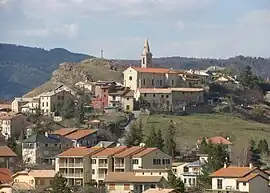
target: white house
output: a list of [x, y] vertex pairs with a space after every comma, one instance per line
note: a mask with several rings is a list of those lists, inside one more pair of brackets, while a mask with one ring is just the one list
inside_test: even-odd
[[265, 172], [257, 168], [250, 165], [250, 167], [239, 167], [231, 166], [227, 167], [226, 165], [223, 166], [225, 167], [218, 170], [210, 175], [212, 178], [212, 188], [206, 191], [208, 192], [223, 193], [239, 192], [246, 193], [268, 193], [270, 192], [269, 181], [269, 175]]

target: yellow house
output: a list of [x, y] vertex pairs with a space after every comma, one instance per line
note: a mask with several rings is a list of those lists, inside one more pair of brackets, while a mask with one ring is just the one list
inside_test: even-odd
[[26, 183], [33, 187], [37, 193], [42, 192], [52, 184], [53, 177], [55, 176], [56, 172], [57, 171], [51, 170], [24, 170], [26, 171], [22, 171], [15, 173], [12, 177], [14, 182], [17, 183]]
[[164, 188], [168, 187], [168, 183], [166, 179], [164, 177], [160, 176], [137, 176], [136, 173], [130, 172], [111, 172], [106, 175], [105, 182], [104, 180], [106, 186], [109, 193], [131, 193], [129, 192], [137, 193], [141, 193], [151, 188]]

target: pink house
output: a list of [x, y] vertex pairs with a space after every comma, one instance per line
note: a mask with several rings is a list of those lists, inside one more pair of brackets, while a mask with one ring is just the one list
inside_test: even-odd
[[95, 109], [105, 109], [103, 108], [108, 107], [108, 96], [109, 90], [115, 87], [116, 83], [112, 81], [97, 81], [95, 84], [94, 97], [93, 95], [92, 102], [92, 107]]

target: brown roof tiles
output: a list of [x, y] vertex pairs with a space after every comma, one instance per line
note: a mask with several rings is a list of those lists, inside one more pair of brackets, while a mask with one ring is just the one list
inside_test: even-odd
[[128, 148], [123, 151], [119, 153], [114, 155], [114, 157], [123, 158], [129, 156], [131, 156], [144, 150], [145, 149], [146, 149], [145, 147], [135, 146]]
[[75, 148], [71, 148], [59, 154], [58, 157], [83, 157], [89, 155], [91, 155], [100, 151], [104, 149], [105, 148], [99, 147], [93, 147], [89, 148], [85, 147], [73, 147]]
[[77, 140], [92, 134], [97, 132], [99, 130], [93, 129], [80, 129], [76, 131], [66, 135], [64, 136], [72, 140]]
[[17, 156], [8, 146], [4, 145], [5, 146], [0, 146], [0, 157], [16, 157]]
[[121, 152], [125, 150], [126, 149], [128, 148], [125, 146], [118, 146], [120, 147], [106, 148], [103, 150], [93, 155], [93, 157], [105, 157], [112, 156]]
[[133, 157], [137, 158], [142, 157], [158, 149], [159, 148], [148, 148], [144, 149], [143, 151], [141, 151], [133, 156]]
[[236, 179], [238, 180], [236, 181], [243, 182], [248, 182], [254, 178], [258, 176], [259, 176], [267, 180], [269, 180], [261, 175], [262, 174], [256, 173], [251, 173], [246, 176], [241, 178]]
[[226, 168], [222, 168], [216, 171], [209, 176], [213, 177], [242, 177], [248, 174], [257, 169], [258, 168], [242, 167], [230, 166]]
[[64, 136], [65, 136], [78, 130], [78, 128], [62, 128], [58, 130], [56, 130], [52, 133], [57, 134]]
[[0, 168], [0, 184], [5, 183], [9, 183], [13, 181], [12, 178], [12, 172], [7, 168]]

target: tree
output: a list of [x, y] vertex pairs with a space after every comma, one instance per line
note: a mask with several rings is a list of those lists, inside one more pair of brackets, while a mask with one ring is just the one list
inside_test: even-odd
[[17, 146], [18, 146], [15, 140], [13, 139], [15, 138], [8, 138], [7, 142], [7, 146], [14, 152], [17, 153], [18, 149]]
[[125, 144], [128, 146], [136, 146], [141, 145], [139, 144], [143, 142], [143, 133], [141, 128], [141, 124], [139, 122], [139, 125], [135, 124], [132, 124], [130, 128], [130, 129], [126, 135], [125, 140]]
[[203, 137], [199, 145], [199, 150], [198, 150], [200, 154], [207, 154], [208, 152], [208, 145], [205, 137]]
[[67, 179], [63, 177], [60, 173], [57, 173], [54, 177], [52, 181], [51, 188], [52, 190], [49, 192], [54, 193], [71, 193], [71, 189], [68, 187], [67, 186]]
[[146, 146], [149, 147], [157, 147], [157, 135], [154, 127], [152, 126], [150, 130], [150, 133], [146, 141]]
[[242, 72], [241, 71], [239, 79], [241, 84], [246, 87], [250, 89], [256, 88], [257, 87], [261, 87], [261, 84], [265, 82], [260, 78], [253, 74], [251, 66], [246, 66]]
[[68, 119], [73, 118], [75, 113], [75, 105], [74, 101], [71, 100], [66, 103], [58, 110], [60, 115], [65, 118]]
[[176, 144], [175, 139], [176, 129], [173, 121], [171, 120], [170, 124], [169, 125], [168, 132], [164, 133], [166, 134], [165, 137], [164, 142], [165, 140], [165, 149], [168, 154], [174, 158], [175, 156], [176, 148]]
[[163, 139], [161, 130], [159, 129], [157, 132], [157, 146], [155, 146], [161, 150], [163, 150], [165, 145], [164, 144], [164, 139]]
[[172, 171], [169, 171], [168, 174], [168, 182], [172, 189], [173, 188], [177, 190], [182, 193], [186, 192], [185, 191], [185, 189], [183, 181], [179, 178], [178, 178], [174, 175]]
[[260, 139], [258, 143], [258, 152], [259, 150], [260, 154], [264, 154], [268, 155], [269, 153], [269, 147], [267, 142], [266, 139]]
[[248, 163], [251, 164], [256, 167], [260, 167], [264, 164], [261, 161], [260, 150], [256, 147], [256, 143], [252, 138], [249, 142], [248, 155], [247, 154]]

